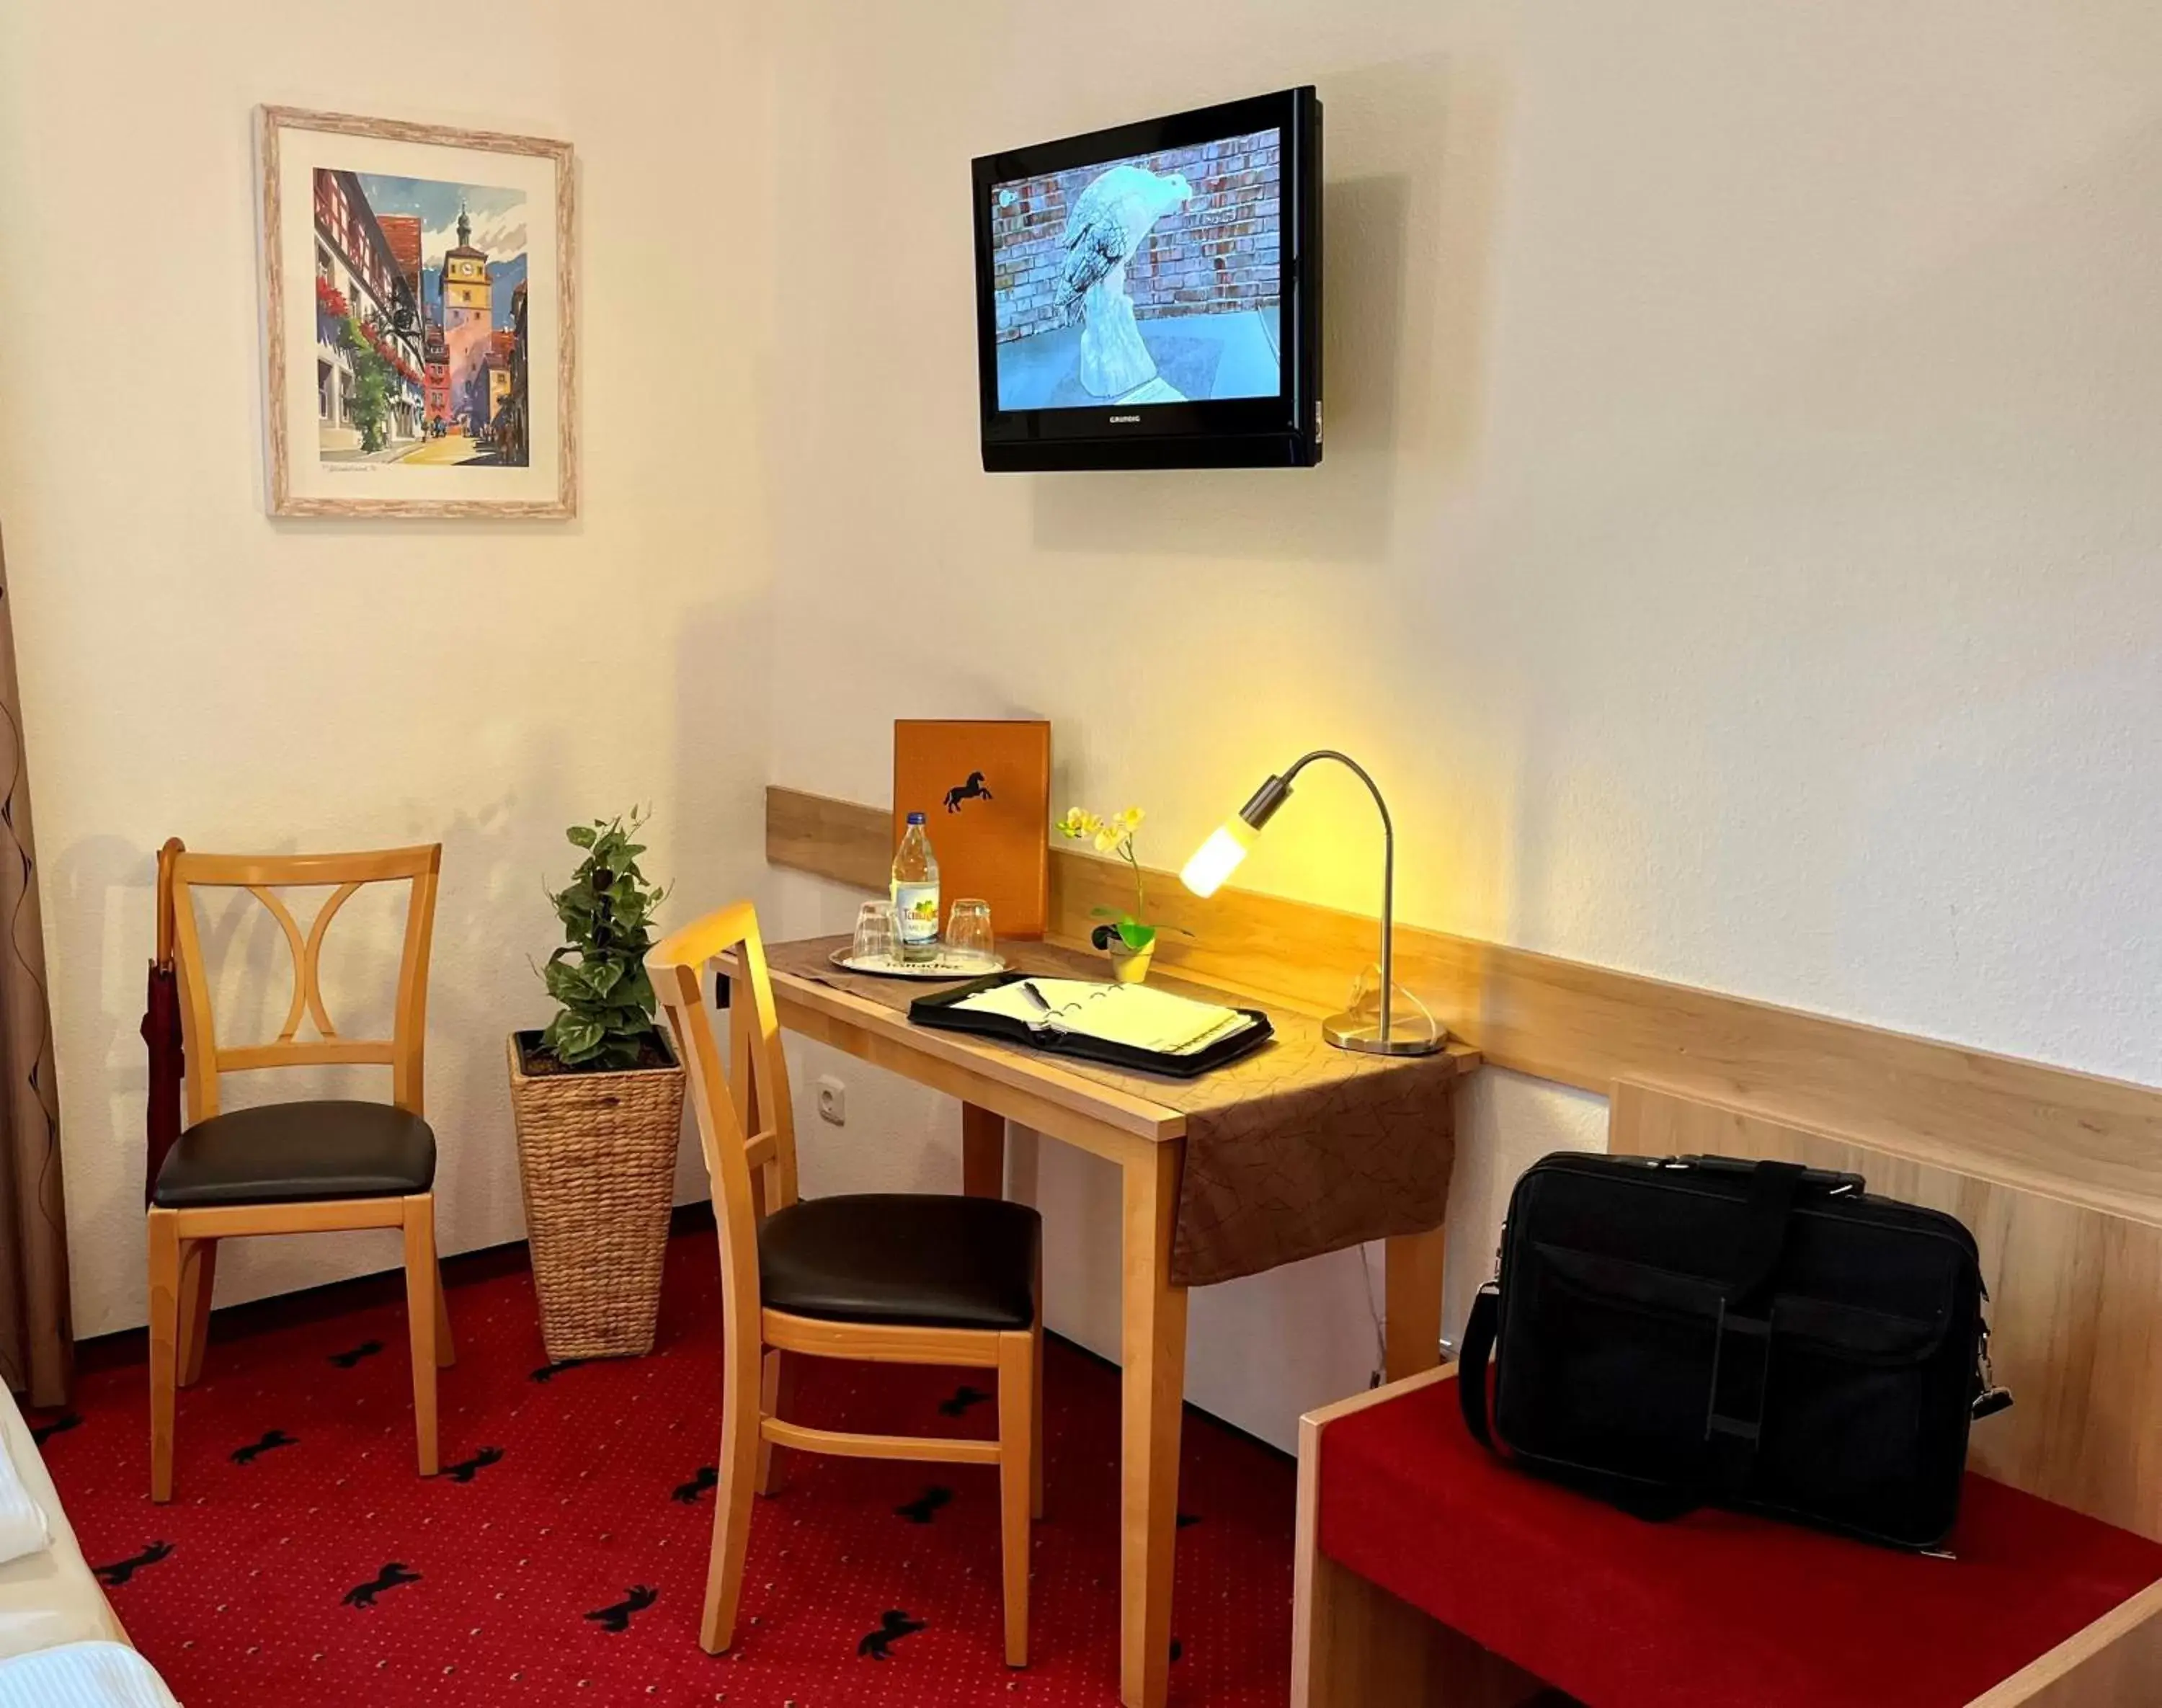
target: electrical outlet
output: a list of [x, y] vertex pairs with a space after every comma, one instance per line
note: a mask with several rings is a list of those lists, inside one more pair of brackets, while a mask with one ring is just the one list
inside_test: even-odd
[[820, 1077], [817, 1088], [817, 1107], [820, 1118], [834, 1126], [845, 1126], [847, 1115], [847, 1089], [843, 1082], [835, 1076], [828, 1075]]

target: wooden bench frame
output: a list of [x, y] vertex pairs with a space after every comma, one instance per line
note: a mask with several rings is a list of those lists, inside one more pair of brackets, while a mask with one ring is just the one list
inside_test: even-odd
[[[1301, 1418], [1297, 1488], [1292, 1708], [1516, 1708], [1548, 1687], [1538, 1679], [1320, 1552], [1318, 1536], [1319, 1449], [1323, 1431], [1340, 1420], [1454, 1376], [1453, 1364], [1315, 1410]], [[2162, 1700], [2162, 1579], [2158, 1580], [1966, 1705], [1965, 1708], [2153, 1708]]]
[[[1791, 1160], [1864, 1173], [1874, 1191], [1954, 1212], [1976, 1232], [1990, 1295], [1998, 1371], [2020, 1398], [2013, 1410], [1977, 1429], [1971, 1450], [1975, 1466], [1999, 1481], [2119, 1526], [2162, 1540], [2162, 1455], [2153, 1449], [2162, 1427], [2162, 1227], [2141, 1205], [2124, 1206], [2066, 1180], [1934, 1144], [1868, 1142], [1654, 1084], [1627, 1081], [1611, 1087], [1610, 1146], [1617, 1154], [1660, 1155], [1700, 1152]], [[1300, 1423], [1292, 1708], [1513, 1708], [1547, 1687], [1538, 1679], [1321, 1554], [1317, 1542], [1321, 1434], [1337, 1421], [1452, 1376], [1451, 1366], [1315, 1410]], [[2154, 1708], [2162, 1704], [2162, 1579], [1966, 1704], [1972, 1708]]]

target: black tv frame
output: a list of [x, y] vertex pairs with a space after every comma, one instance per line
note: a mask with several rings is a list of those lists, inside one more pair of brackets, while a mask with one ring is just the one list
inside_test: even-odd
[[[1322, 107], [1314, 87], [1308, 86], [977, 158], [973, 164], [979, 372], [983, 466], [990, 472], [1236, 467], [1311, 467], [1321, 461]], [[1268, 129], [1280, 130], [1280, 392], [1274, 397], [1006, 411], [999, 408], [990, 224], [992, 189], [1001, 183]]]

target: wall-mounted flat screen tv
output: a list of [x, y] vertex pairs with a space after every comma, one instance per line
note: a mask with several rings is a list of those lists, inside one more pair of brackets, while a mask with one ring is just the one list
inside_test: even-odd
[[973, 162], [983, 462], [987, 470], [1310, 466], [1321, 460], [1321, 102], [1307, 86], [980, 158]]

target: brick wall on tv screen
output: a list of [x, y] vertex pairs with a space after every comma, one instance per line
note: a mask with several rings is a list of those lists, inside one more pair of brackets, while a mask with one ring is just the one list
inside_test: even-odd
[[[1162, 175], [1183, 172], [1194, 194], [1183, 210], [1159, 219], [1127, 268], [1127, 288], [1139, 319], [1182, 314], [1236, 312], [1277, 306], [1281, 142], [1274, 131], [1157, 153], [1134, 161]], [[1061, 324], [1058, 285], [1065, 259], [1064, 234], [1070, 206], [1105, 168], [1099, 165], [1021, 181], [1012, 205], [992, 209], [997, 337], [1006, 342]]]

